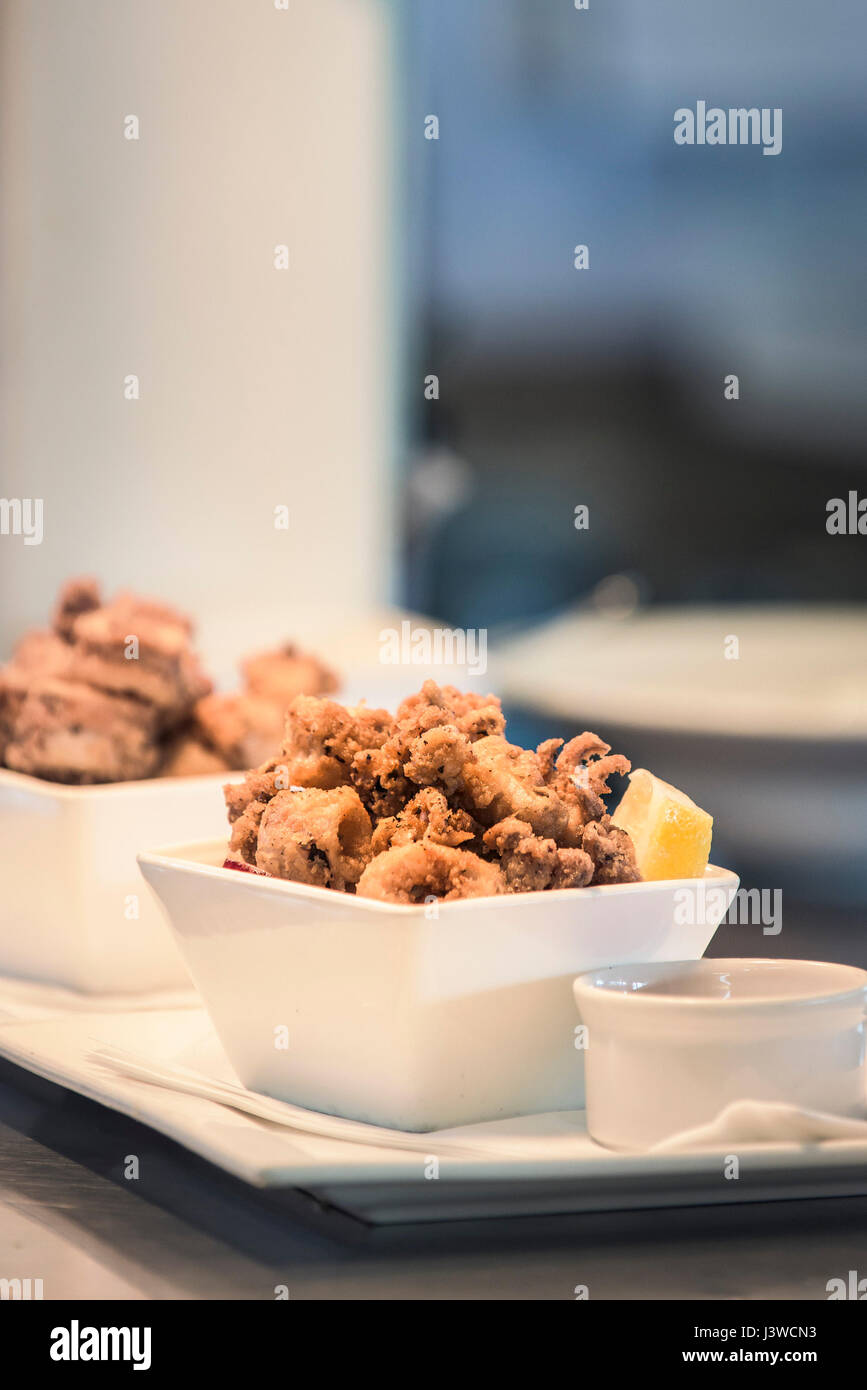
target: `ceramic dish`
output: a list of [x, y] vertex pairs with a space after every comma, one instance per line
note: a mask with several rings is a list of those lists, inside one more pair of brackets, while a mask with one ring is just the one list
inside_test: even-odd
[[606, 616], [583, 605], [569, 610], [494, 649], [499, 687], [505, 699], [559, 719], [579, 717], [592, 727], [622, 728], [730, 738], [790, 740], [807, 744], [861, 744], [867, 742], [867, 708], [863, 696], [867, 672], [864, 605], [795, 604], [655, 607], [619, 617]]
[[190, 986], [187, 971], [155, 900], [143, 890], [134, 855], [141, 847], [166, 837], [221, 832], [226, 820], [220, 789], [226, 774], [78, 787], [70, 787], [0, 768], [0, 843], [3, 847], [3, 887], [0, 920], [0, 974], [39, 980], [88, 993], [131, 994]]
[[713, 1121], [726, 1106], [741, 1101], [775, 1102], [852, 1118], [865, 1116], [865, 1018], [867, 1014], [867, 972], [847, 965], [784, 959], [709, 960], [615, 965], [586, 973], [574, 982], [575, 1000], [590, 1037], [586, 1054], [588, 1130], [597, 1142], [619, 1149], [641, 1149]]
[[[603, 726], [608, 741], [628, 751], [634, 766], [648, 766], [712, 811], [719, 831], [718, 852], [761, 885], [780, 885], [794, 896], [816, 900], [816, 863], [822, 863], [822, 901], [867, 903], [867, 867], [863, 828], [867, 811], [867, 700], [867, 650], [864, 605], [740, 605], [653, 607], [619, 619], [576, 608], [490, 651], [498, 689], [508, 705], [533, 715], [533, 739]], [[834, 788], [815, 815], [816, 786]]]
[[571, 990], [575, 973], [615, 961], [688, 959], [702, 956], [738, 885], [735, 874], [709, 867], [706, 878], [709, 910], [698, 924], [681, 924], [677, 904], [683, 880], [468, 899], [431, 907], [398, 905], [221, 868], [225, 840], [139, 854], [141, 870], [163, 903], [198, 989], [236, 1072], [246, 1087], [311, 1109], [400, 1129], [421, 1131], [513, 1115], [580, 1107], [583, 1100], [582, 1054]]

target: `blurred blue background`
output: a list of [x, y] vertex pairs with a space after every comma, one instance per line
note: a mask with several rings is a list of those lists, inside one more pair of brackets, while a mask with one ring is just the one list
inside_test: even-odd
[[[865, 10], [853, 0], [707, 3], [596, 3], [578, 12], [569, 0], [411, 0], [405, 30], [409, 212], [409, 286], [417, 383], [433, 371], [440, 379], [440, 400], [413, 399], [414, 458], [406, 484], [405, 600], [464, 626], [533, 618], [572, 600], [612, 572], [628, 571], [649, 601], [867, 597], [867, 567], [859, 538], [826, 536], [825, 500], [865, 482], [862, 441], [867, 416], [864, 227], [867, 216], [867, 109], [864, 98]], [[673, 141], [673, 112], [702, 98], [710, 105], [783, 108], [783, 151], [767, 158], [758, 147], [678, 147]], [[573, 506], [584, 501], [598, 520], [583, 546], [574, 544]], [[426, 114], [440, 119], [439, 141], [420, 138]], [[573, 269], [572, 247], [589, 245], [590, 269]], [[740, 400], [724, 400], [723, 378], [739, 375]]]
[[[716, 814], [714, 858], [739, 870], [746, 884], [785, 889], [786, 931], [772, 938], [753, 925], [719, 932], [715, 954], [799, 954], [867, 962], [867, 682], [867, 537], [826, 532], [827, 499], [867, 490], [863, 443], [867, 414], [867, 273], [862, 242], [867, 216], [867, 106], [864, 81], [867, 12], [855, 1], [606, 2], [578, 12], [569, 0], [411, 0], [403, 29], [412, 439], [402, 490], [402, 602], [457, 626], [485, 626], [502, 642], [538, 624], [549, 634], [497, 673], [516, 741], [595, 727], [632, 758], [682, 786]], [[673, 112], [701, 100], [709, 106], [782, 108], [782, 152], [766, 157], [758, 146], [677, 146]], [[568, 611], [629, 619], [662, 611], [696, 613], [694, 634], [661, 628], [653, 641], [624, 624], [608, 703], [582, 673], [604, 669], [595, 635], [576, 658], [579, 628], [556, 624]], [[649, 684], [660, 709], [668, 661], [672, 699], [690, 682], [696, 711], [709, 704], [705, 728], [647, 714]], [[722, 661], [722, 634], [741, 631], [737, 614], [750, 614], [751, 636], [737, 664]], [[591, 529], [578, 535], [573, 524], [576, 504], [590, 506]], [[440, 378], [439, 400], [424, 399], [423, 381], [432, 372]], [[573, 268], [573, 247], [589, 246], [589, 270]], [[439, 140], [423, 139], [425, 117], [439, 119]], [[739, 378], [739, 399], [724, 398], [726, 375]], [[709, 641], [720, 656], [697, 661]]]

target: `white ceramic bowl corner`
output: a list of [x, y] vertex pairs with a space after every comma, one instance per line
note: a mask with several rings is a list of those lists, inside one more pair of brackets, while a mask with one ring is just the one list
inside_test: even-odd
[[189, 975], [156, 901], [142, 887], [135, 854], [148, 845], [203, 832], [218, 835], [226, 821], [221, 788], [225, 775], [166, 779], [73, 788], [0, 768], [0, 843], [3, 847], [3, 901], [0, 916], [0, 974], [43, 981], [87, 993], [134, 993], [190, 987]]

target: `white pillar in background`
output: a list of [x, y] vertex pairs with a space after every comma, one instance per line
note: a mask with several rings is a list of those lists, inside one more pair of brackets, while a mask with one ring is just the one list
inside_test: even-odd
[[[0, 23], [0, 495], [44, 498], [44, 541], [38, 547], [0, 536], [0, 660], [23, 628], [43, 621], [60, 581], [81, 570], [184, 604], [229, 642], [250, 645], [298, 622], [293, 615], [315, 603], [352, 612], [385, 596], [391, 546], [388, 475], [392, 417], [390, 52], [386, 6], [378, 0], [289, 0], [285, 11], [269, 0], [6, 0]], [[274, 508], [289, 507], [288, 531], [274, 528]], [[275, 246], [288, 246], [288, 269], [275, 269]], [[125, 119], [138, 118], [139, 139], [125, 139]], [[126, 377], [139, 377], [139, 399], [127, 399]]]

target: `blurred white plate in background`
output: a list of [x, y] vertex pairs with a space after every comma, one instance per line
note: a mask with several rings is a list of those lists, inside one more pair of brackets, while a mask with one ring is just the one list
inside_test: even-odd
[[683, 789], [714, 816], [715, 854], [769, 886], [787, 886], [812, 902], [867, 900], [867, 667], [867, 610], [862, 606], [772, 605], [654, 609], [619, 619], [578, 608], [494, 649], [497, 688], [509, 704], [547, 718], [565, 735], [592, 728], [630, 758]]
[[867, 609], [858, 605], [790, 605], [659, 608], [618, 620], [578, 609], [568, 612], [497, 649], [497, 671], [502, 693], [514, 702], [556, 716], [572, 715], [594, 722], [691, 733], [816, 740], [864, 740], [867, 736]]

